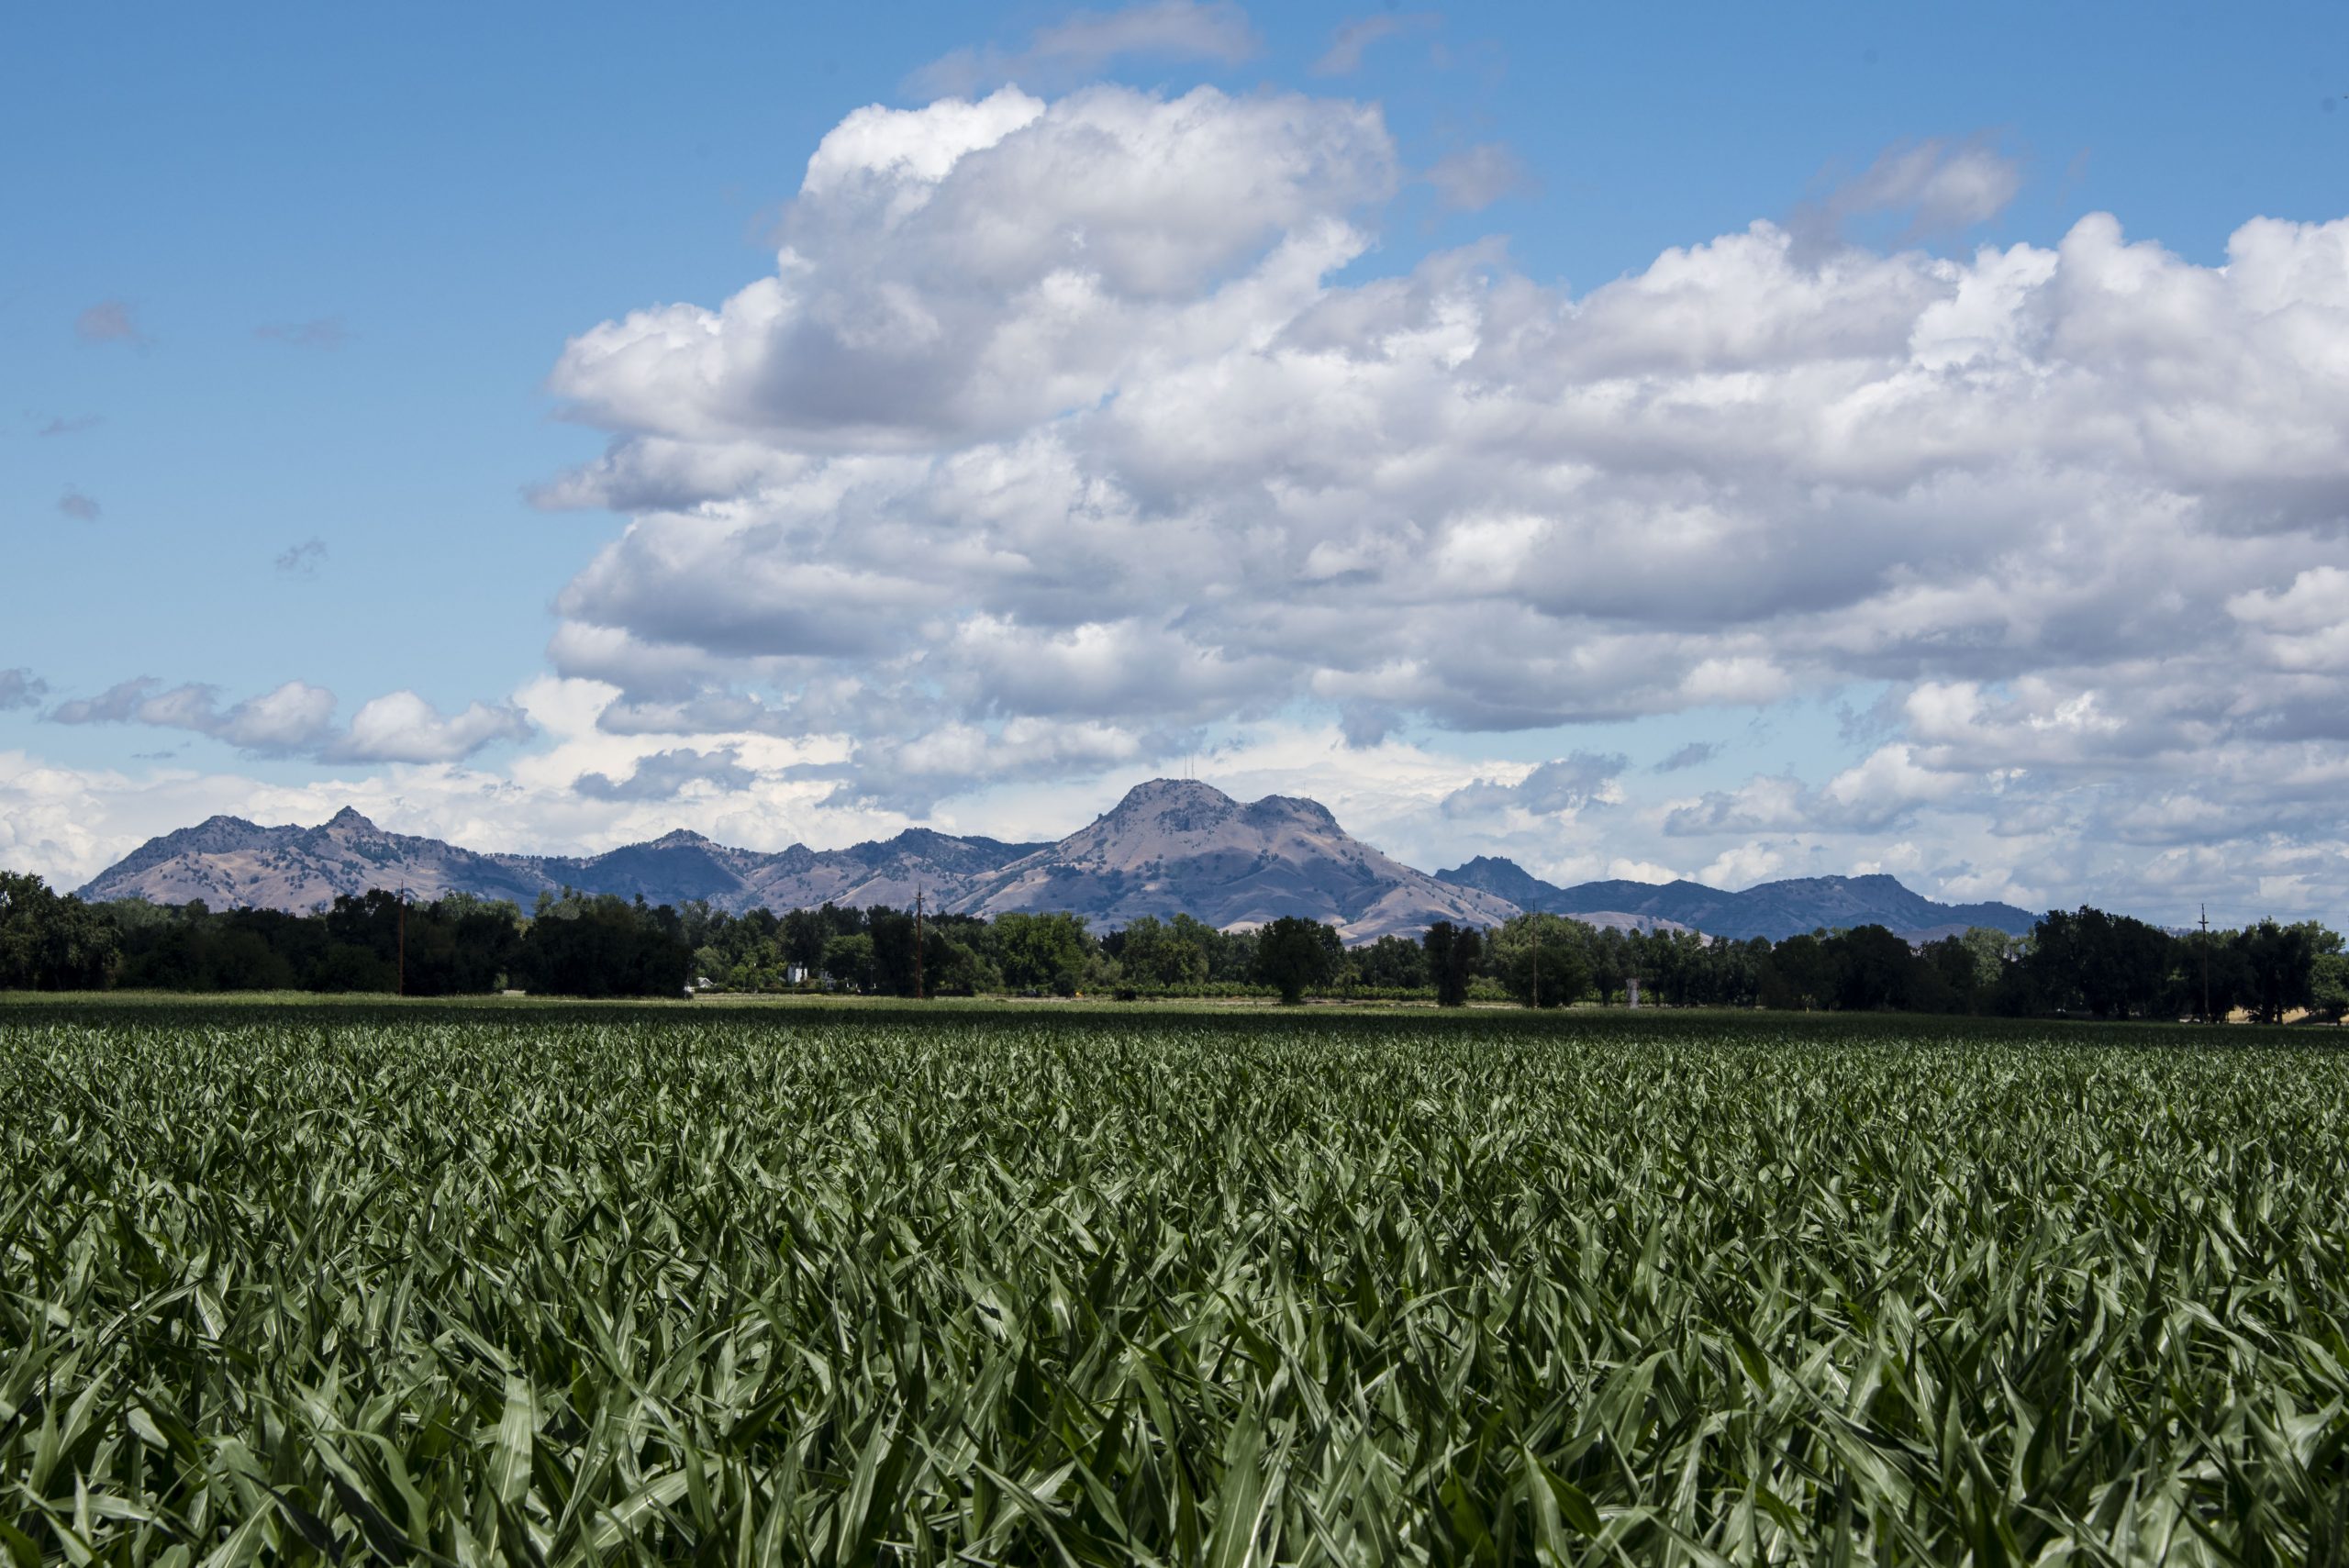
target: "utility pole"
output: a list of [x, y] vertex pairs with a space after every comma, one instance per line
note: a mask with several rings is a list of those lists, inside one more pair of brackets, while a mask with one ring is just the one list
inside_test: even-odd
[[1537, 1013], [1541, 1006], [1540, 983], [1540, 963], [1542, 933], [1536, 916], [1533, 927], [1534, 941], [1532, 956], [1532, 1005]]
[[2202, 1017], [2206, 1024], [2213, 1022], [2210, 1010], [2209, 980], [2210, 927], [2207, 916], [2207, 902], [2201, 906], [2199, 927], [2202, 935], [2201, 949], [2202, 993]]
[[924, 942], [924, 926], [923, 922], [924, 893], [918, 884], [916, 909], [916, 939], [914, 951], [914, 975], [916, 985], [916, 996], [918, 1001], [924, 999], [922, 952]]
[[407, 896], [403, 881], [397, 894], [397, 995], [404, 997], [405, 994], [405, 917]]

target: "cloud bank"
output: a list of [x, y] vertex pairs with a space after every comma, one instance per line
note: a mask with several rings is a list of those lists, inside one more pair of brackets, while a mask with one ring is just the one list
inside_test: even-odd
[[416, 693], [402, 691], [372, 699], [358, 709], [346, 728], [333, 722], [338, 702], [332, 691], [297, 680], [222, 708], [217, 688], [199, 683], [168, 686], [159, 678], [142, 677], [122, 682], [93, 697], [61, 702], [43, 716], [51, 722], [72, 726], [130, 723], [184, 730], [218, 740], [252, 757], [299, 757], [329, 763], [436, 762], [459, 761], [497, 741], [529, 739], [532, 728], [518, 710], [508, 705], [473, 703], [454, 716], [444, 716]]
[[[2285, 802], [2274, 778], [2332, 776], [2349, 755], [2349, 651], [2337, 629], [2349, 479], [2349, 223], [2245, 222], [2219, 267], [2195, 264], [2093, 214], [2052, 246], [1882, 250], [1770, 222], [1664, 252], [1645, 270], [1575, 296], [1527, 279], [1490, 247], [1434, 256], [1403, 275], [1357, 277], [1401, 168], [1379, 112], [1341, 99], [1093, 88], [1049, 102], [1019, 92], [849, 116], [811, 157], [774, 273], [715, 306], [668, 306], [603, 324], [573, 340], [552, 375], [571, 416], [612, 432], [606, 457], [550, 488], [554, 502], [616, 506], [633, 520], [563, 591], [558, 666], [619, 685], [636, 707], [754, 692], [771, 726], [852, 730], [858, 768], [902, 803], [1016, 773], [1063, 735], [1074, 758], [1150, 753], [1205, 722], [1332, 709], [1364, 740], [1402, 722], [1479, 733], [1761, 704], [1856, 683], [1891, 683], [1905, 737], [1845, 784], [1675, 807], [1675, 831], [1847, 830], [1957, 804], [1999, 818], [2060, 795], [2078, 832], [2186, 830], [2169, 797], [2196, 795], [2198, 834], [2332, 834], [2331, 805]], [[1920, 232], [1978, 221], [2012, 196], [2014, 168], [1982, 146], [1927, 142], [1888, 152], [1831, 198], [1834, 213], [1890, 211]], [[921, 736], [973, 729], [948, 773], [915, 764]]]

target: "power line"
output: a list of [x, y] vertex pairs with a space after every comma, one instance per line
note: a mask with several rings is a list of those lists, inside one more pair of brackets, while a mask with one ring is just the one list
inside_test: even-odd
[[2210, 925], [2207, 915], [2207, 902], [2200, 906], [2199, 929], [2201, 932], [2202, 1017], [2206, 1024], [2213, 1021], [2210, 1011], [2209, 973], [2210, 954]]

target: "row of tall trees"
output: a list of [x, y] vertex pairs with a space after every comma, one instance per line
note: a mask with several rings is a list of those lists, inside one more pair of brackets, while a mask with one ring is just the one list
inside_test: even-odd
[[163, 906], [128, 899], [93, 906], [50, 891], [35, 878], [0, 873], [0, 989], [67, 990], [114, 987], [197, 993], [283, 990], [444, 995], [488, 993], [509, 985], [554, 994], [594, 996], [679, 995], [691, 979], [693, 958], [677, 912], [611, 896], [543, 895], [529, 920], [515, 905], [456, 894], [429, 902], [406, 902], [385, 890], [342, 897], [308, 915], [245, 907], [214, 911], [202, 901]]
[[1114, 931], [1095, 932], [1084, 917], [1063, 913], [916, 916], [910, 911], [878, 906], [863, 909], [830, 905], [778, 916], [762, 909], [737, 916], [696, 903], [682, 912], [698, 974], [727, 989], [754, 991], [788, 987], [796, 971], [858, 991], [896, 995], [1009, 993], [1037, 995], [1186, 995], [1265, 987], [1302, 995], [1305, 990], [1417, 989], [1427, 984], [1418, 945], [1394, 937], [1350, 955], [1331, 928], [1311, 920], [1284, 917], [1257, 931], [1221, 931], [1185, 914], [1164, 920], [1144, 916]]
[[1187, 916], [1141, 918], [1102, 934], [1077, 915], [923, 916], [882, 906], [731, 914], [697, 901], [678, 909], [610, 895], [542, 895], [528, 917], [514, 905], [454, 895], [418, 904], [376, 890], [305, 914], [123, 902], [89, 906], [31, 877], [0, 873], [0, 988], [64, 990], [110, 986], [196, 992], [288, 989], [459, 995], [511, 987], [573, 996], [676, 995], [699, 980], [729, 991], [777, 990], [811, 981], [880, 995], [1196, 995], [1262, 988], [1293, 1003], [1307, 995], [1429, 995], [1453, 1006], [1479, 997], [1543, 1007], [1622, 1000], [1633, 985], [1658, 1005], [2123, 1018], [2226, 1016], [2239, 1010], [2270, 1022], [2304, 1008], [2337, 1016], [2349, 1006], [2349, 962], [2338, 935], [2312, 922], [2180, 934], [2093, 908], [2050, 912], [2027, 939], [1981, 928], [1916, 947], [1877, 925], [1747, 942], [1598, 928], [1553, 914], [1524, 914], [1488, 930], [1438, 922], [1417, 941], [1392, 935], [1348, 951], [1330, 926], [1287, 917], [1252, 931], [1220, 931]]
[[[2065, 1015], [2106, 1018], [2226, 1018], [2239, 1011], [2270, 1023], [2304, 1009], [2337, 1017], [2349, 1007], [2349, 964], [2341, 936], [2314, 922], [2284, 925], [2269, 919], [2235, 930], [2176, 934], [2127, 917], [2085, 907], [2044, 915], [2028, 938], [1982, 927], [1915, 946], [1880, 925], [1798, 935], [1780, 940], [1710, 941], [1686, 932], [1622, 932], [1544, 915], [1521, 916], [1483, 936], [1484, 955], [1470, 966], [1529, 1006], [1556, 1006], [1588, 997], [1609, 1003], [1636, 977], [1647, 997], [1669, 1005], [2026, 1016]], [[1429, 948], [1475, 941], [1475, 932], [1440, 939], [1431, 931]]]
[[2085, 907], [2074, 912], [2052, 912], [2040, 921], [2011, 980], [2016, 1012], [2066, 1011], [2099, 1017], [2224, 1017], [2238, 1009], [2261, 1021], [2275, 1022], [2300, 1008], [2339, 1016], [2349, 1004], [2349, 963], [2341, 936], [2313, 921], [2284, 925], [2269, 919], [2235, 930], [2173, 933], [2130, 917]]
[[879, 905], [866, 908], [830, 905], [778, 915], [763, 908], [736, 916], [696, 901], [680, 913], [696, 975], [723, 989], [751, 992], [783, 989], [818, 977], [854, 991], [898, 995], [963, 995], [1008, 990], [1068, 995], [1099, 986], [1114, 977], [1115, 968], [1103, 962], [1100, 944], [1082, 917], [1064, 914], [1006, 915], [991, 921], [969, 916], [925, 914]]

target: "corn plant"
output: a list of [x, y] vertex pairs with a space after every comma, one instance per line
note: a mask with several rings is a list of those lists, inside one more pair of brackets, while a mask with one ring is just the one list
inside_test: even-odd
[[1747, 1016], [1284, 1018], [728, 1013], [677, 1011], [15, 1007], [0, 1013], [0, 1550], [19, 1562], [1539, 1563], [2300, 1563], [2349, 1551], [2349, 1072], [2332, 1051], [2266, 1039]]

